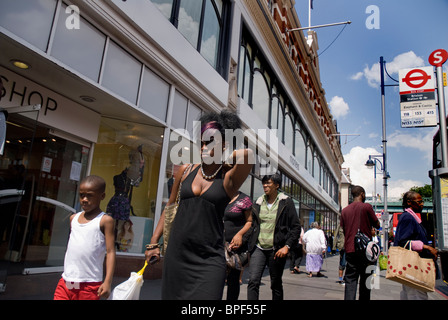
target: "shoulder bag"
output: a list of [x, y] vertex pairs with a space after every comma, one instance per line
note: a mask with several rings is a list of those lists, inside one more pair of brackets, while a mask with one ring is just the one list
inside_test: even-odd
[[[435, 288], [436, 268], [433, 259], [427, 258], [421, 258], [417, 252], [411, 250], [411, 241], [407, 241], [405, 248], [399, 246], [393, 246], [389, 248], [388, 263], [386, 274], [386, 279], [394, 281], [408, 286], [424, 292], [433, 292]], [[406, 248], [409, 244], [409, 249]]]
[[179, 203], [183, 177], [184, 177], [186, 173], [192, 166], [192, 164], [190, 164], [185, 170], [181, 178], [177, 193], [175, 202], [172, 204], [165, 206], [165, 214], [163, 230], [163, 253], [165, 253], [167, 248], [171, 229], [173, 221], [174, 221], [177, 211]]
[[359, 215], [359, 223], [358, 230], [354, 238], [355, 253], [358, 253], [361, 258], [368, 263], [374, 263], [378, 260], [380, 250], [379, 246], [360, 230], [360, 225], [361, 215]]

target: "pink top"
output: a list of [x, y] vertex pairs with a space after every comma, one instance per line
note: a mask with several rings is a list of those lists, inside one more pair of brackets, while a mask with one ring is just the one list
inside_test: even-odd
[[[422, 241], [418, 240], [414, 240], [412, 241], [411, 242], [411, 248], [413, 251], [417, 251], [419, 252], [423, 250], [423, 246], [424, 244]], [[411, 214], [419, 224], [422, 222], [421, 220], [414, 211], [410, 208], [406, 208], [405, 211]]]

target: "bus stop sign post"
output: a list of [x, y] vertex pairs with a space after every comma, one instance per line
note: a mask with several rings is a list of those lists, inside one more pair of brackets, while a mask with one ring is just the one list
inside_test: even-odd
[[443, 49], [439, 49], [432, 52], [428, 59], [429, 63], [436, 68], [439, 116], [439, 133], [442, 161], [441, 168], [436, 168], [428, 173], [433, 182], [433, 199], [435, 206], [435, 217], [437, 229], [437, 237], [439, 253], [441, 261], [441, 267], [444, 281], [448, 281], [448, 150], [447, 152], [448, 144], [446, 119], [445, 104], [442, 65], [448, 60], [448, 52]]

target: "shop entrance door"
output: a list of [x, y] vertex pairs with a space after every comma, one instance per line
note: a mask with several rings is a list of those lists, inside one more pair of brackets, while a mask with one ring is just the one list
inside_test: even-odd
[[[26, 183], [28, 174], [27, 165], [31, 158], [31, 153], [36, 131], [38, 111], [29, 111], [22, 113], [12, 113], [7, 117], [6, 126], [6, 134], [3, 153], [0, 157], [0, 266], [0, 293], [6, 290], [6, 280], [8, 273], [14, 272], [17, 266], [12, 262], [20, 253], [25, 231], [29, 225], [29, 220], [31, 212], [31, 194], [30, 185]], [[28, 186], [28, 193], [26, 190]]]
[[2, 216], [12, 216], [1, 230], [0, 261], [3, 274], [46, 272], [62, 270], [63, 262], [70, 228], [69, 221], [70, 215], [79, 209], [77, 198], [80, 181], [86, 174], [90, 150], [90, 145], [86, 143], [76, 142], [41, 125], [21, 115], [16, 115], [8, 118], [7, 133], [8, 142], [5, 146], [5, 153], [1, 159], [0, 178], [7, 177], [10, 181], [14, 178], [10, 175], [20, 176], [20, 195], [16, 195], [15, 203], [11, 202], [0, 205], [9, 207], [0, 209]]

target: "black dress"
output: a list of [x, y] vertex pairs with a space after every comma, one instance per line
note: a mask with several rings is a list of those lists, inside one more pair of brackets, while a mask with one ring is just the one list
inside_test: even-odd
[[194, 194], [191, 187], [200, 165], [187, 176], [182, 184], [179, 205], [176, 217], [173, 223], [169, 242], [164, 259], [162, 286], [162, 300], [218, 300], [222, 299], [226, 273], [226, 265], [224, 253], [223, 226], [223, 213], [230, 200], [223, 186], [222, 172], [219, 172], [210, 187], [198, 197]]

